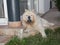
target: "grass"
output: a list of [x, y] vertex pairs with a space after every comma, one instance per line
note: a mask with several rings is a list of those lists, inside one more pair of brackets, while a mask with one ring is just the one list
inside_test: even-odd
[[6, 45], [60, 45], [60, 27], [58, 28], [56, 28], [54, 33], [51, 29], [46, 29], [47, 38], [42, 38], [40, 34], [36, 34], [35, 36], [31, 36], [27, 38], [24, 38], [21, 40], [16, 36], [11, 39], [10, 41], [5, 44]]

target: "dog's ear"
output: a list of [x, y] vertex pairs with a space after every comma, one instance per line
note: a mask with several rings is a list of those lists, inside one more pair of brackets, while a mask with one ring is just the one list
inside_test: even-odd
[[25, 9], [25, 13], [26, 12], [29, 10]]

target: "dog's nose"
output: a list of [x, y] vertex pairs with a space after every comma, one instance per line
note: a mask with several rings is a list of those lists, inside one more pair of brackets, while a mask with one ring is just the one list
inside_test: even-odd
[[30, 16], [28, 16], [28, 19], [30, 19]]
[[31, 22], [31, 17], [29, 15], [28, 18], [27, 22]]

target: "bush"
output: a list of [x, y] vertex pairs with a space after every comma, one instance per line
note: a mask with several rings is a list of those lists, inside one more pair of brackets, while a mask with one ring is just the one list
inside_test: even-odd
[[60, 0], [55, 0], [56, 4], [56, 6], [60, 12]]
[[20, 39], [16, 36], [14, 36], [10, 41], [5, 44], [6, 45], [20, 45]]

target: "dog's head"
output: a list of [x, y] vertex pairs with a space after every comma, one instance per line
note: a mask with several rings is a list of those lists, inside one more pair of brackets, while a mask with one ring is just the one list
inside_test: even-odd
[[32, 11], [26, 10], [25, 11], [23, 15], [23, 21], [24, 21], [29, 24], [33, 23], [35, 20], [36, 16], [33, 10]]

